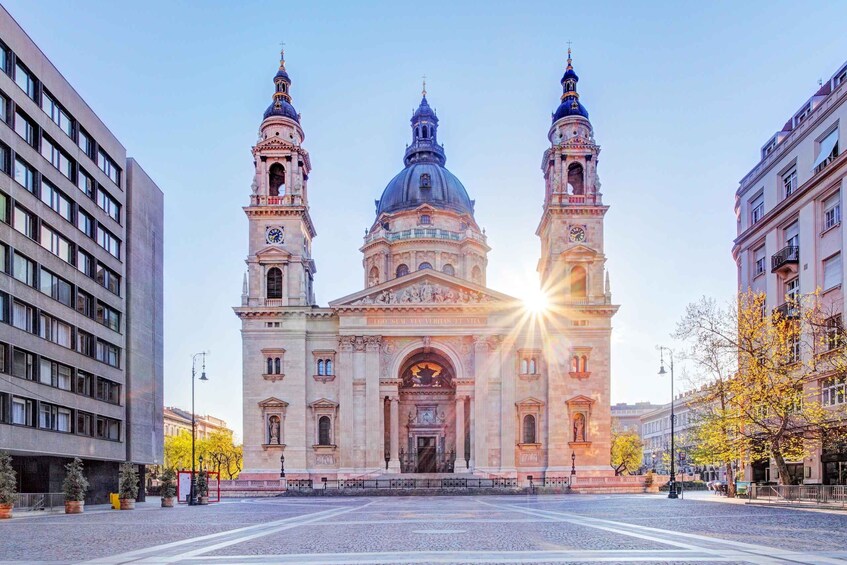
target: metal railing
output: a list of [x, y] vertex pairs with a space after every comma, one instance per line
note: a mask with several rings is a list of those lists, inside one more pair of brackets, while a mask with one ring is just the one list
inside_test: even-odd
[[847, 508], [847, 485], [760, 485], [752, 484], [749, 490], [749, 499], [776, 504], [794, 504], [835, 506]]
[[793, 245], [788, 245], [780, 250], [771, 257], [771, 262], [772, 272], [773, 272], [788, 264], [795, 264], [799, 262], [799, 246]]
[[55, 509], [64, 508], [64, 500], [65, 498], [63, 493], [15, 493], [14, 510], [18, 512], [27, 511], [51, 511]]
[[288, 481], [288, 490], [300, 492], [326, 491], [333, 490], [397, 489], [416, 489], [439, 490], [464, 489], [514, 489], [520, 486], [517, 479], [509, 478], [445, 478], [441, 479], [394, 478], [390, 479], [352, 479], [315, 481], [308, 479], [292, 480]]
[[384, 231], [379, 231], [365, 236], [365, 243], [369, 243], [378, 239], [386, 239], [388, 242], [409, 239], [441, 239], [455, 241], [461, 241], [467, 239], [471, 239], [485, 243], [487, 238], [484, 235], [476, 233], [470, 230], [463, 232], [455, 232], [438, 228], [415, 228], [396, 232]]

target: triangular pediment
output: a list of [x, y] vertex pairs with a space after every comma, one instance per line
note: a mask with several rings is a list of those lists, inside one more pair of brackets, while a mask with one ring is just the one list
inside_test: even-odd
[[516, 402], [516, 406], [521, 407], [540, 407], [544, 406], [544, 402], [534, 397], [528, 397], [518, 402]]
[[338, 407], [339, 403], [325, 398], [321, 398], [310, 403], [309, 406], [313, 409], [333, 409]]
[[503, 305], [520, 302], [515, 298], [462, 279], [428, 269], [397, 278], [330, 302], [330, 307], [419, 307]]
[[282, 262], [290, 260], [291, 254], [286, 249], [276, 246], [268, 246], [256, 252], [256, 256], [262, 263], [273, 262]]
[[586, 405], [590, 406], [595, 402], [592, 398], [582, 395], [578, 395], [573, 397], [566, 401], [566, 404], [570, 406]]
[[284, 401], [274, 397], [270, 397], [258, 403], [259, 407], [264, 408], [286, 408], [288, 405], [288, 403]]
[[561, 251], [560, 257], [570, 261], [589, 261], [594, 259], [597, 254], [596, 250], [583, 244], [576, 244], [562, 252]]

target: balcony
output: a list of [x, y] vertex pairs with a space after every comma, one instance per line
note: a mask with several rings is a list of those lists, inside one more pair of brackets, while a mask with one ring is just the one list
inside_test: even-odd
[[775, 315], [779, 315], [782, 319], [797, 319], [799, 316], [799, 308], [798, 304], [794, 301], [788, 301], [774, 308], [773, 312]]
[[798, 269], [799, 259], [799, 246], [793, 245], [789, 245], [772, 255], [771, 260], [772, 273], [796, 273]]
[[469, 229], [462, 232], [455, 232], [437, 228], [416, 228], [393, 232], [380, 230], [365, 236], [365, 244], [382, 239], [386, 240], [389, 242], [412, 239], [436, 239], [454, 241], [462, 241], [470, 239], [486, 244], [486, 236], [475, 232]]

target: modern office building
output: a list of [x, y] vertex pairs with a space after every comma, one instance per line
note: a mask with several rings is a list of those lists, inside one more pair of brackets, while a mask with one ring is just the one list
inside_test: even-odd
[[128, 460], [142, 466], [162, 462], [163, 314], [162, 304], [163, 194], [101, 120], [7, 12], [0, 7], [0, 320], [0, 449], [12, 454], [21, 492], [60, 492], [64, 472], [62, 465], [74, 457], [82, 457], [91, 485], [88, 501], [99, 502], [116, 488], [118, 463]]
[[[767, 294], [767, 310], [779, 309], [787, 316], [792, 316], [793, 299], [820, 290], [823, 305], [832, 315], [827, 325], [835, 332], [842, 333], [844, 264], [843, 255], [847, 234], [842, 224], [842, 197], [847, 166], [843, 142], [840, 138], [841, 126], [847, 124], [847, 66], [846, 62], [810, 97], [760, 149], [758, 163], [741, 181], [736, 194], [737, 237], [734, 242], [733, 256], [737, 263], [739, 291], [751, 290]], [[841, 434], [832, 434], [830, 441], [817, 443], [807, 460], [790, 462], [788, 468], [792, 476], [786, 482], [799, 483], [847, 484], [847, 427]], [[821, 373], [818, 378], [809, 380], [805, 386], [807, 395], [819, 395], [820, 401], [834, 412], [847, 402], [844, 375]], [[759, 461], [747, 469], [747, 479], [757, 481], [777, 481], [776, 466], [767, 461]]]

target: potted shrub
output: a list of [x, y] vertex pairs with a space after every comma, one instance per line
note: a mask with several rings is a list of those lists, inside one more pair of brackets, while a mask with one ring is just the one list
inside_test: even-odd
[[176, 492], [176, 474], [173, 469], [168, 468], [162, 473], [160, 481], [161, 493], [161, 506], [170, 508], [174, 507], [174, 503]]
[[65, 465], [66, 475], [63, 484], [63, 490], [65, 498], [65, 514], [71, 514], [82, 513], [84, 509], [84, 501], [86, 492], [89, 487], [89, 483], [83, 473], [83, 466], [82, 461], [78, 458], [74, 458], [73, 461]]
[[201, 470], [198, 474], [196, 480], [196, 487], [198, 499], [198, 504], [203, 505], [207, 505], [209, 501], [208, 492], [208, 479], [206, 471]]
[[131, 462], [127, 461], [121, 465], [119, 473], [119, 497], [121, 510], [129, 510], [134, 509], [135, 502], [138, 492], [138, 474], [136, 468]]
[[4, 519], [11, 518], [13, 505], [14, 505], [16, 490], [16, 474], [11, 465], [12, 458], [7, 452], [0, 452], [0, 519]]

